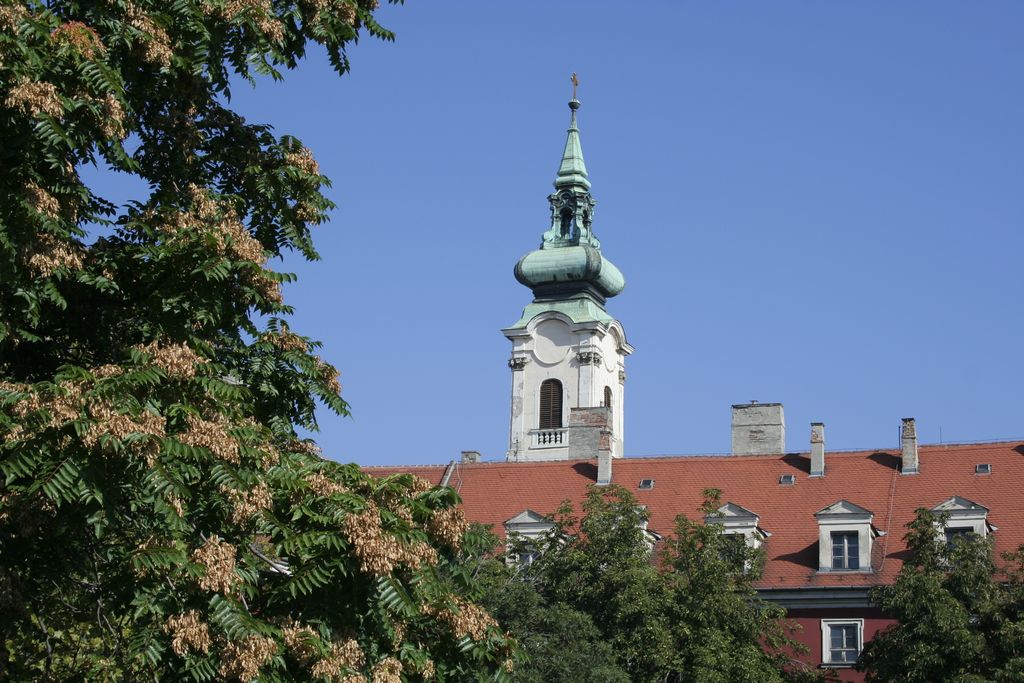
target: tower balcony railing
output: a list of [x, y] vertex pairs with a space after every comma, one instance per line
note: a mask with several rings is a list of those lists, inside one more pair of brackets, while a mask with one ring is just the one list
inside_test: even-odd
[[535, 448], [554, 448], [567, 446], [568, 441], [567, 432], [568, 428], [557, 428], [553, 429], [539, 429], [531, 430], [532, 446]]

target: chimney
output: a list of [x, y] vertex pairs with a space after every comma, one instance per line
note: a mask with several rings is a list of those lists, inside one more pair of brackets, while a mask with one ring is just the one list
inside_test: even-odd
[[598, 484], [610, 483], [611, 475], [612, 433], [611, 424], [611, 410], [608, 406], [585, 408], [571, 408], [567, 432], [568, 452], [569, 459], [598, 459]]
[[783, 407], [781, 403], [761, 403], [752, 400], [749, 404], [732, 405], [732, 455], [741, 455], [781, 454], [785, 452], [785, 431]]
[[824, 424], [819, 422], [813, 422], [811, 426], [810, 449], [810, 477], [822, 477], [825, 473], [825, 451]]
[[611, 484], [612, 472], [612, 459], [611, 450], [600, 452], [598, 458], [598, 471], [596, 484], [599, 486], [605, 486]]
[[903, 418], [901, 428], [901, 447], [902, 463], [901, 473], [904, 475], [917, 474], [919, 471], [919, 465], [918, 444], [916, 432], [916, 422], [914, 418]]
[[466, 463], [479, 463], [481, 459], [481, 453], [477, 451], [461, 451], [461, 462], [465, 464]]

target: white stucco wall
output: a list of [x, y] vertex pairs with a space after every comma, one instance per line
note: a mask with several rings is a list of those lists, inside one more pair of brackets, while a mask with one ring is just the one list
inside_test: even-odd
[[621, 458], [623, 451], [623, 419], [625, 360], [628, 350], [621, 327], [617, 322], [607, 325], [597, 322], [574, 324], [560, 313], [550, 312], [537, 315], [522, 329], [504, 331], [513, 344], [510, 365], [512, 369], [509, 460], [554, 460], [570, 458], [567, 438], [560, 443], [538, 444], [536, 433], [539, 427], [540, 386], [547, 379], [558, 379], [563, 386], [562, 417], [563, 429], [568, 426], [570, 408], [579, 407], [598, 407], [603, 404], [605, 386], [610, 387], [612, 394], [613, 455]]

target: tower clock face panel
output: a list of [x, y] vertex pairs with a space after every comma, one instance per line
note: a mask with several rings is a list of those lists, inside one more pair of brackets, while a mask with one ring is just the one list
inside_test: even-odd
[[573, 341], [573, 336], [568, 327], [564, 322], [557, 320], [548, 320], [539, 324], [534, 333], [534, 353], [538, 361], [544, 364], [551, 365], [556, 364], [564, 360], [571, 348]]

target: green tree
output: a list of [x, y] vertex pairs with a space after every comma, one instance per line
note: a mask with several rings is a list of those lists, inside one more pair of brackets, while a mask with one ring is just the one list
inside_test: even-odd
[[629, 683], [632, 679], [618, 664], [614, 650], [588, 615], [563, 603], [549, 603], [530, 580], [525, 580], [514, 567], [508, 566], [503, 558], [491, 558], [481, 570], [480, 582], [485, 590], [482, 603], [504, 628], [515, 634], [523, 659], [516, 668], [514, 679], [517, 683], [588, 683], [595, 680], [604, 683]]
[[939, 534], [948, 517], [920, 508], [910, 525], [906, 538], [909, 555], [895, 584], [874, 589], [871, 600], [898, 622], [877, 634], [866, 646], [858, 664], [868, 681], [910, 683], [979, 683], [983, 681], [1024, 681], [1024, 584], [1021, 580], [1021, 552], [1008, 555], [1006, 567], [998, 569], [993, 559], [990, 539], [970, 536], [946, 544]]
[[[656, 539], [646, 531], [646, 512], [628, 491], [615, 485], [590, 489], [579, 513], [566, 503], [553, 518], [553, 528], [542, 540], [530, 542], [539, 555], [533, 563], [523, 568], [491, 567], [484, 601], [502, 625], [515, 635], [530, 658], [517, 669], [516, 681], [531, 681], [628, 680], [637, 682], [822, 680], [822, 674], [793, 663], [787, 655], [798, 645], [785, 635], [782, 610], [758, 599], [751, 583], [760, 567], [760, 553], [722, 533], [722, 526], [678, 518], [675, 537], [664, 541], [661, 552], [651, 552]], [[707, 491], [706, 511], [717, 509], [717, 491]], [[515, 545], [512, 556], [528, 548]], [[593, 653], [590, 658], [578, 656], [580, 652]]]
[[[668, 570], [665, 575], [671, 586], [672, 603], [669, 614], [674, 645], [671, 667], [675, 680], [713, 683], [734, 681], [769, 682], [788, 680], [821, 680], [824, 674], [804, 668], [789, 656], [800, 648], [788, 635], [784, 609], [758, 598], [752, 582], [759, 576], [763, 561], [763, 553], [747, 544], [741, 536], [724, 534], [721, 524], [710, 524], [681, 515], [676, 520], [675, 534], [664, 546], [662, 562]], [[702, 510], [705, 516], [714, 515], [720, 505], [720, 491], [710, 488], [704, 492], [705, 500]]]
[[[331, 206], [315, 159], [297, 139], [246, 121], [229, 107], [231, 82], [281, 74], [297, 65], [311, 41], [324, 47], [339, 74], [348, 70], [345, 48], [363, 32], [390, 40], [374, 18], [377, 0], [82, 0], [16, 3], [0, 3], [0, 493], [0, 680], [317, 680], [386, 682], [504, 677], [512, 645], [485, 611], [471, 602], [472, 576], [462, 569], [463, 520], [451, 490], [435, 490], [409, 475], [374, 480], [353, 467], [325, 461], [297, 429], [316, 429], [316, 402], [345, 414], [335, 368], [315, 355], [318, 344], [290, 329], [280, 285], [293, 277], [267, 266], [290, 251], [315, 259], [310, 230]], [[149, 191], [126, 207], [115, 207], [84, 183], [78, 171], [89, 163], [144, 180]]]

